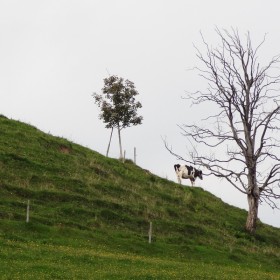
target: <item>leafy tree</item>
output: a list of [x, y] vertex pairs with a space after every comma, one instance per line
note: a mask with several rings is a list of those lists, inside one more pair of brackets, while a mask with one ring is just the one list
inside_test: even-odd
[[99, 118], [103, 120], [104, 123], [106, 123], [106, 128], [110, 128], [112, 129], [109, 143], [107, 152], [107, 156], [111, 140], [113, 129], [117, 127], [118, 133], [120, 152], [120, 156], [121, 160], [123, 157], [121, 138], [121, 130], [128, 127], [141, 124], [144, 117], [137, 115], [137, 109], [141, 108], [142, 106], [140, 102], [136, 101], [135, 97], [139, 94], [135, 88], [134, 83], [130, 81], [114, 75], [104, 79], [104, 86], [101, 94], [94, 93], [93, 95], [95, 102], [101, 110]]
[[[217, 34], [221, 43], [215, 48], [210, 47], [203, 37], [202, 38], [206, 50], [202, 53], [197, 47], [197, 56], [202, 65], [197, 69], [200, 76], [208, 82], [206, 90], [190, 93], [187, 98], [196, 106], [205, 103], [214, 105], [216, 111], [198, 124], [186, 124], [181, 126], [184, 135], [191, 141], [194, 148], [190, 156], [190, 162], [204, 166], [207, 174], [226, 179], [235, 188], [247, 196], [248, 204], [248, 214], [246, 224], [247, 231], [253, 233], [256, 228], [259, 204], [264, 201], [274, 208], [278, 206], [274, 200], [280, 197], [279, 193], [280, 173], [280, 142], [279, 137], [280, 125], [280, 98], [279, 91], [280, 75], [276, 73], [279, 68], [280, 56], [275, 56], [263, 67], [259, 61], [258, 52], [265, 40], [254, 48], [248, 32], [243, 43], [236, 29], [229, 32], [225, 30], [216, 29]], [[184, 159], [176, 154], [166, 146], [178, 158]], [[204, 154], [208, 147], [209, 155]]]

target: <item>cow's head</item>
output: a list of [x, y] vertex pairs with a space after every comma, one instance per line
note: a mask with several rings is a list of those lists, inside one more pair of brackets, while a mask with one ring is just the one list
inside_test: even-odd
[[199, 177], [202, 181], [203, 180], [202, 171], [200, 170], [196, 170], [195, 175], [195, 177]]

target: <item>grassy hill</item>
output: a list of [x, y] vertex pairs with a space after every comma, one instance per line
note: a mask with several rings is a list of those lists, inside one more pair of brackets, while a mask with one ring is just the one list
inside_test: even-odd
[[[246, 216], [245, 211], [226, 204], [208, 192], [196, 187], [184, 187], [156, 176], [128, 161], [122, 163], [115, 159], [107, 158], [96, 152], [63, 139], [46, 134], [29, 125], [0, 116], [0, 279], [280, 279], [280, 230], [259, 222], [257, 233], [253, 236], [246, 233], [244, 227]], [[150, 221], [153, 227], [152, 243], [148, 244], [148, 233]], [[27, 200], [30, 200], [30, 222], [26, 223]]]

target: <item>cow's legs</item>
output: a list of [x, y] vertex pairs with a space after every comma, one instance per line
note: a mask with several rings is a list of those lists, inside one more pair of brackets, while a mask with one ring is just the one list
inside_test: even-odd
[[180, 176], [177, 176], [178, 180], [178, 183], [181, 184], [182, 184]]
[[178, 183], [181, 184], [181, 174], [179, 174], [181, 173], [177, 174]]

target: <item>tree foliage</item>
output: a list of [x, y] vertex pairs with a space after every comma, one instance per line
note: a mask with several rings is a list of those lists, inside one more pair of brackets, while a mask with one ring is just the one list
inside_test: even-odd
[[[139, 94], [134, 85], [134, 83], [128, 80], [125, 80], [121, 77], [120, 77], [114, 75], [104, 79], [104, 86], [101, 94], [94, 93], [93, 95], [95, 102], [101, 110], [99, 117], [106, 124], [106, 128], [111, 128], [113, 133], [113, 128], [117, 128], [118, 130], [120, 150], [120, 158], [123, 158], [121, 139], [120, 131], [125, 128], [132, 126], [138, 125], [142, 123], [143, 117], [137, 115], [137, 110], [142, 107], [141, 103], [134, 98]], [[109, 143], [108, 150], [110, 145], [110, 141]]]
[[125, 80], [122, 78], [114, 75], [104, 79], [104, 86], [102, 89], [102, 94], [98, 94], [94, 93], [93, 96], [97, 105], [101, 108], [100, 118], [106, 123], [106, 128], [118, 128], [122, 129], [133, 125], [137, 125], [142, 123], [143, 117], [137, 115], [137, 109], [142, 107], [141, 103], [134, 98], [139, 94], [135, 88], [134, 83], [128, 80]]

